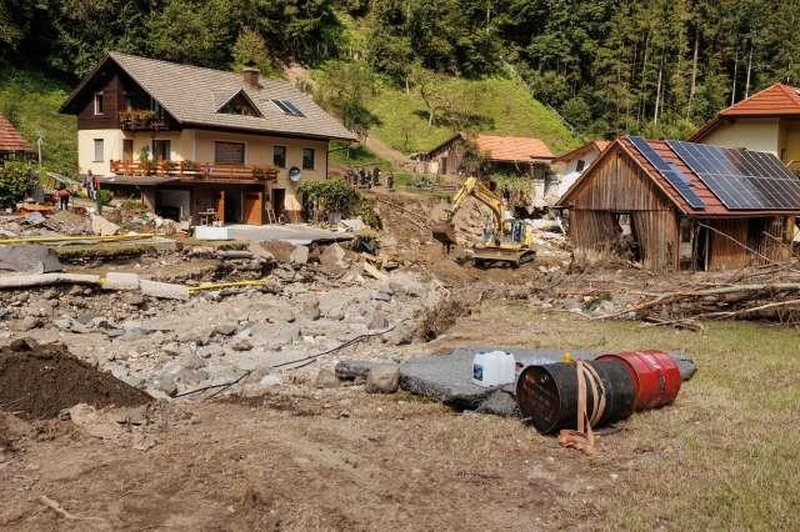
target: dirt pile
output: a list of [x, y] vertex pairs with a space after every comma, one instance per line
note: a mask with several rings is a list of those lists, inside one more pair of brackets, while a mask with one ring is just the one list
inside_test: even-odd
[[79, 403], [85, 403], [98, 407], [111, 405], [124, 406], [137, 406], [153, 400], [149, 395], [128, 385], [108, 374], [100, 372], [89, 365], [73, 357], [64, 345], [54, 344], [40, 346], [30, 339], [14, 341], [11, 346], [0, 348], [0, 409], [21, 414], [26, 418], [45, 419], [57, 416], [60, 411]]

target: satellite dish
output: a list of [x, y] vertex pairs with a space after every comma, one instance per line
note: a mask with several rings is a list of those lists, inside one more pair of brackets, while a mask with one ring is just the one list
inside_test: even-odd
[[289, 169], [288, 175], [289, 179], [294, 182], [298, 182], [300, 181], [302, 176], [299, 168], [295, 166], [294, 166]]

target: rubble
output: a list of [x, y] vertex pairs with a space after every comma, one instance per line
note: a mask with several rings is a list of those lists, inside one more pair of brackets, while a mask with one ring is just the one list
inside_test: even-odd
[[10, 245], [8, 246], [0, 246], [0, 272], [9, 272], [35, 274], [58, 272], [63, 271], [63, 267], [59, 260], [57, 255], [48, 248], [44, 246], [36, 245]]

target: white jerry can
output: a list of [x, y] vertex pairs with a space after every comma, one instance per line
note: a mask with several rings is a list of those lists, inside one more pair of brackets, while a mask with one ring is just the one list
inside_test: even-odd
[[478, 386], [487, 387], [498, 386], [513, 383], [516, 377], [516, 362], [513, 354], [502, 351], [490, 351], [476, 354], [473, 359], [472, 374], [472, 382]]

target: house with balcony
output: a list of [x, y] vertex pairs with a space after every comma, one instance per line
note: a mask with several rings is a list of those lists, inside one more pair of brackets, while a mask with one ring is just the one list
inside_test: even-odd
[[331, 140], [354, 141], [357, 137], [287, 81], [264, 79], [256, 69], [246, 68], [241, 74], [110, 52], [74, 90], [60, 112], [77, 116], [79, 173], [93, 175], [102, 188], [136, 190], [150, 209], [162, 216], [199, 223], [234, 223], [261, 224], [277, 219], [300, 220], [302, 208], [297, 186], [307, 180], [322, 180], [328, 178], [328, 147]]
[[777, 83], [721, 111], [694, 134], [689, 141], [734, 148], [745, 148], [749, 150], [768, 152], [775, 155], [794, 171], [800, 170], [800, 88]]

